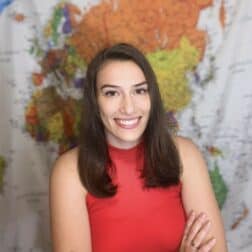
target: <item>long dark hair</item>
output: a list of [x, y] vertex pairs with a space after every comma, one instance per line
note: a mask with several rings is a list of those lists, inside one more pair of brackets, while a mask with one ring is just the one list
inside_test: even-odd
[[178, 152], [168, 129], [167, 118], [162, 102], [155, 75], [149, 63], [143, 54], [136, 48], [128, 44], [121, 43], [105, 49], [97, 54], [88, 66], [84, 88], [83, 96], [83, 111], [80, 129], [80, 136], [78, 158], [78, 169], [81, 181], [87, 191], [97, 197], [107, 197], [115, 195], [117, 188], [113, 183], [107, 168], [113, 165], [108, 152], [108, 147], [104, 130], [104, 126], [100, 117], [96, 94], [96, 81], [97, 75], [102, 65], [109, 60], [132, 61], [138, 65], [142, 70], [145, 76], [148, 86], [151, 102], [150, 116], [145, 130], [143, 135], [144, 149], [144, 165], [141, 176], [144, 180], [145, 187], [166, 187], [179, 183], [180, 171], [180, 160]]

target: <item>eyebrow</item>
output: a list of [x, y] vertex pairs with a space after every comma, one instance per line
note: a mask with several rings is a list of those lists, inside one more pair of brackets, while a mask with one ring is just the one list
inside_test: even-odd
[[[105, 88], [110, 88], [108, 87], [113, 88], [121, 88], [119, 86], [110, 84], [103, 84], [100, 88], [101, 90]], [[134, 87], [136, 87], [147, 84], [147, 81], [145, 81], [135, 84], [134, 83]]]

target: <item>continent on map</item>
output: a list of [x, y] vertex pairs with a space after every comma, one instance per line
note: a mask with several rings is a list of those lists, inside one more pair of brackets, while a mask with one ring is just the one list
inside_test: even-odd
[[156, 73], [157, 79], [166, 110], [176, 112], [182, 109], [188, 105], [191, 99], [192, 94], [190, 89], [185, 75], [187, 71], [193, 71], [199, 62], [199, 52], [196, 48], [191, 45], [189, 40], [185, 37], [182, 37], [178, 48], [167, 51], [168, 50], [158, 50], [152, 53], [148, 53], [147, 57], [153, 68], [155, 73]]
[[1, 156], [0, 157], [0, 193], [4, 192], [3, 191], [3, 186], [4, 176], [6, 165], [5, 159]]
[[223, 155], [222, 151], [218, 148], [214, 146], [206, 146], [206, 148], [209, 154], [214, 157], [219, 157], [217, 156], [223, 157]]
[[209, 170], [210, 179], [215, 193], [216, 199], [220, 208], [222, 208], [225, 201], [227, 197], [228, 192], [228, 188], [220, 172], [220, 169], [218, 165], [218, 158], [223, 158], [224, 156], [222, 150], [215, 146], [209, 145], [207, 146], [205, 146], [209, 159], [211, 159], [213, 164], [213, 168], [212, 166]]
[[[72, 27], [77, 24], [76, 18], [81, 12], [76, 6], [69, 3], [61, 3], [57, 4], [54, 9], [52, 17], [45, 26], [43, 36], [47, 41], [46, 45], [41, 42], [39, 37], [33, 38], [30, 53], [36, 58], [41, 70], [31, 73], [31, 79], [35, 89], [31, 98], [27, 105], [25, 114], [26, 122], [26, 129], [31, 136], [38, 142], [46, 142], [50, 141], [59, 144], [59, 154], [76, 145], [80, 118], [80, 113], [81, 99], [72, 97], [67, 88], [73, 88], [77, 90], [83, 86], [85, 81], [85, 71], [86, 65], [85, 60], [78, 55], [76, 49], [68, 43], [68, 38], [72, 33]], [[58, 45], [64, 41], [63, 47]], [[50, 82], [49, 86], [44, 83]], [[82, 92], [79, 89], [78, 93]]]
[[[44, 30], [44, 36], [47, 38], [51, 38], [51, 41], [52, 45], [57, 45], [63, 33], [64, 34], [70, 34], [72, 31], [73, 27], [77, 25], [77, 19], [80, 14], [81, 16], [81, 12], [80, 9], [76, 6], [70, 3], [64, 2], [62, 2], [57, 5], [54, 10], [52, 17], [49, 21]], [[61, 29], [58, 28], [60, 27]]]
[[238, 214], [240, 215], [238, 216], [237, 216], [235, 220], [231, 226], [232, 231], [233, 230], [237, 228], [241, 223], [243, 221], [249, 216], [250, 212], [250, 211], [247, 206], [243, 204], [242, 208], [242, 212]]
[[118, 42], [126, 42], [134, 45], [145, 53], [151, 62], [157, 77], [162, 96], [166, 110], [176, 112], [182, 110], [190, 103], [192, 95], [186, 75], [188, 71], [193, 71], [199, 63], [204, 53], [206, 45], [206, 33], [197, 28], [199, 16], [201, 10], [212, 5], [213, 1], [177, 1], [171, 0], [163, 1], [159, 0], [155, 1], [151, 1], [147, 0], [143, 2], [127, 0], [119, 1], [101, 1], [101, 3], [91, 8], [83, 17], [79, 23], [74, 29], [73, 35], [69, 39], [70, 44], [75, 47], [79, 55], [88, 62], [100, 49]]
[[159, 0], [154, 1], [150, 0], [141, 1], [125, 0], [119, 1], [101, 1], [101, 3], [91, 8], [83, 17], [78, 25], [74, 27], [75, 31], [70, 39], [71, 44], [75, 46], [82, 57], [88, 61], [101, 49], [109, 45], [123, 41], [134, 45], [145, 53], [149, 53], [158, 50], [169, 50], [178, 48], [182, 37], [186, 37], [192, 45], [199, 50], [199, 56], [202, 57], [206, 44], [206, 36], [205, 32], [198, 29], [197, 26], [199, 15], [201, 10], [212, 5], [213, 0], [205, 0], [199, 1], [191, 0], [185, 1], [169, 0], [165, 1]]
[[41, 142], [51, 141], [60, 145], [60, 153], [76, 145], [76, 137], [78, 134], [78, 127], [80, 119], [80, 107], [81, 105], [79, 100], [75, 100], [70, 97], [63, 99], [56, 91], [55, 87], [51, 86], [37, 91], [34, 93], [27, 107], [26, 112], [26, 129], [30, 134], [36, 141]]
[[[68, 100], [75, 104], [72, 108], [77, 108], [80, 101], [66, 92], [66, 87], [72, 87], [77, 89], [85, 85], [85, 72], [87, 64], [97, 51], [109, 45], [119, 42], [126, 42], [134, 45], [145, 53], [156, 74], [165, 108], [168, 113], [169, 125], [173, 125], [177, 130], [179, 126], [176, 122], [176, 113], [183, 110], [190, 104], [193, 94], [187, 78], [187, 73], [195, 71], [204, 54], [207, 38], [207, 33], [197, 27], [200, 13], [203, 9], [209, 7], [213, 4], [213, 0], [181, 1], [170, 0], [164, 1], [159, 0], [155, 1], [147, 0], [143, 1], [120, 0], [116, 1], [102, 1], [83, 12], [76, 6], [67, 2], [61, 2], [55, 6], [52, 16], [43, 29], [42, 38], [35, 37], [30, 51], [42, 69], [31, 74], [35, 90], [26, 111], [26, 128], [34, 139], [46, 142], [51, 140], [57, 143], [65, 143], [69, 137], [76, 140], [76, 130], [68, 130], [72, 132], [68, 138], [63, 136], [67, 127], [77, 128], [69, 125], [76, 124], [74, 119], [66, 120], [69, 116], [64, 106], [58, 106], [56, 110], [50, 102], [52, 111], [46, 116], [42, 116], [44, 105], [36, 97], [40, 94], [46, 93], [50, 90], [50, 94], [60, 104], [66, 104]], [[49, 89], [44, 83], [49, 83], [53, 88]], [[72, 142], [64, 145], [72, 146]]]
[[23, 22], [24, 21], [26, 17], [21, 13], [15, 13], [14, 16], [14, 20], [18, 22]]
[[226, 13], [224, 4], [224, 0], [222, 0], [221, 5], [219, 19], [220, 17], [220, 22], [223, 28], [225, 26], [226, 20]]
[[215, 194], [219, 207], [222, 208], [225, 201], [227, 197], [228, 189], [222, 176], [220, 173], [220, 170], [216, 162], [214, 166], [214, 169], [210, 170], [209, 173], [212, 184]]

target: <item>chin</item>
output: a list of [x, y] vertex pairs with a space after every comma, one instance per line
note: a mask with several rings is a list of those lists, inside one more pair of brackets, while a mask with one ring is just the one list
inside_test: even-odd
[[131, 144], [129, 143], [136, 144], [141, 141], [142, 135], [139, 135], [135, 136], [129, 136], [125, 137], [127, 136], [121, 137], [119, 138], [122, 143], [124, 142], [129, 144]]
[[140, 142], [142, 137], [138, 135], [136, 136], [130, 135], [132, 136], [127, 136], [123, 135], [125, 136], [116, 135], [118, 136], [114, 136], [110, 138], [108, 138], [108, 140], [111, 144], [116, 146], [118, 147], [122, 146], [120, 147], [126, 147], [124, 146], [130, 147], [135, 145]]

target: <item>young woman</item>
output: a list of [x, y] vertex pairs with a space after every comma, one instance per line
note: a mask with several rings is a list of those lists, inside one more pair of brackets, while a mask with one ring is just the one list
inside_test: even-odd
[[144, 55], [131, 45], [123, 44], [117, 44], [98, 53], [88, 66], [87, 75], [87, 80], [84, 87], [83, 112], [80, 134], [80, 143], [78, 147], [62, 155], [56, 162], [50, 178], [50, 205], [53, 252], [131, 252], [214, 251], [223, 252], [227, 251], [221, 217], [211, 186], [206, 166], [201, 154], [190, 140], [179, 137], [172, 137], [167, 128], [166, 116], [163, 107], [155, 76], [151, 67]]

